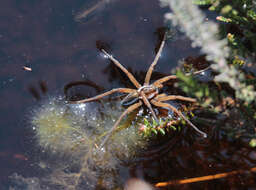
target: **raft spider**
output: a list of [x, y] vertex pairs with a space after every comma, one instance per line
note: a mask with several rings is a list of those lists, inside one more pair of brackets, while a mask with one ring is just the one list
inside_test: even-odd
[[164, 93], [159, 94], [159, 89], [163, 88], [163, 83], [168, 81], [172, 79], [177, 79], [177, 75], [172, 75], [166, 76], [157, 80], [151, 84], [149, 84], [154, 67], [158, 61], [165, 43], [166, 37], [164, 36], [159, 49], [154, 60], [150, 66], [146, 74], [145, 80], [143, 85], [139, 84], [139, 83], [135, 78], [126, 68], [121, 65], [121, 63], [103, 49], [101, 50], [112, 62], [124, 72], [133, 84], [137, 89], [125, 88], [116, 88], [101, 94], [94, 97], [81, 100], [77, 101], [72, 101], [69, 103], [84, 103], [88, 102], [95, 101], [116, 92], [129, 94], [121, 101], [123, 102], [130, 98], [135, 98], [138, 100], [131, 105], [123, 112], [115, 123], [113, 127], [109, 130], [105, 138], [99, 147], [103, 147], [113, 132], [118, 126], [121, 121], [126, 115], [135, 110], [144, 104], [150, 111], [153, 117], [158, 123], [158, 119], [153, 109], [152, 110], [152, 105], [162, 108], [171, 110], [183, 119], [193, 128], [205, 138], [207, 137], [206, 133], [202, 132], [181, 113], [178, 109], [171, 105], [165, 102], [169, 100], [178, 100], [190, 102], [196, 102], [196, 99], [177, 95], [167, 95]]

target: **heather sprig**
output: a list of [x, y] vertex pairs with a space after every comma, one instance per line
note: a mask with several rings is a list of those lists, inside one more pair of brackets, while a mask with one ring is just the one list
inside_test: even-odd
[[192, 47], [200, 47], [202, 52], [207, 55], [207, 60], [215, 62], [211, 67], [220, 74], [213, 80], [220, 82], [225, 82], [229, 84], [236, 92], [236, 97], [248, 103], [252, 102], [256, 98], [256, 93], [252, 85], [248, 86], [245, 83], [245, 77], [243, 73], [236, 67], [227, 63], [227, 60], [230, 56], [230, 49], [228, 46], [228, 41], [226, 38], [222, 39], [219, 38], [219, 31], [218, 26], [215, 22], [206, 20], [205, 15], [199, 9], [191, 0], [160, 0], [161, 6], [169, 6], [173, 13], [167, 13], [165, 16], [166, 20], [171, 21], [174, 26], [179, 26], [182, 31], [192, 40]]

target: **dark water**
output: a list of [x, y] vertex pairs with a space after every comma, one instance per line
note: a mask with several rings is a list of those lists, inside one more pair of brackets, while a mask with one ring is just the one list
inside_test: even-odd
[[[97, 44], [105, 44], [113, 54], [122, 64], [138, 75], [147, 70], [155, 55], [155, 49], [158, 43], [157, 32], [164, 26], [163, 15], [167, 9], [161, 9], [156, 0], [140, 0], [116, 1], [103, 10], [86, 21], [78, 22], [74, 20], [75, 13], [79, 12], [87, 0], [71, 1], [67, 0], [57, 1], [46, 0], [42, 1], [30, 0], [8, 0], [1, 2], [0, 11], [0, 108], [1, 112], [0, 121], [0, 189], [7, 188], [9, 176], [16, 172], [26, 177], [36, 176], [35, 163], [38, 159], [34, 136], [29, 121], [33, 107], [40, 103], [37, 101], [48, 96], [54, 96], [63, 95], [63, 88], [68, 82], [88, 79], [108, 90], [121, 84], [118, 74], [109, 68], [106, 60], [97, 49]], [[214, 174], [239, 169], [245, 169], [256, 166], [256, 152], [245, 143], [241, 141], [231, 141], [215, 130], [217, 126], [206, 125], [202, 128], [209, 133], [209, 138], [204, 140], [196, 136], [192, 130], [185, 130], [164, 151], [160, 150], [159, 157], [146, 159], [132, 166], [127, 166], [130, 175], [125, 174], [125, 178], [132, 177], [142, 178], [152, 183], [174, 179], [179, 179]], [[157, 72], [168, 74], [177, 65], [177, 61], [188, 56], [199, 55], [199, 50], [191, 48], [189, 39], [177, 34], [174, 39], [169, 41], [165, 47], [161, 58], [156, 68]], [[255, 174], [248, 173], [222, 179], [172, 187], [174, 189], [254, 189], [255, 183]], [[30, 67], [32, 71], [23, 70], [23, 66]], [[87, 92], [91, 95], [96, 92]], [[148, 157], [153, 156], [149, 152]]]

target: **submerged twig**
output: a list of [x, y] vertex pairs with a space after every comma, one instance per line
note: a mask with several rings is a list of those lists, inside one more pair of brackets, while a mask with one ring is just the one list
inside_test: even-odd
[[[93, 4], [94, 5], [92, 5], [88, 7], [84, 8], [76, 14], [74, 18], [77, 21], [81, 21], [79, 20], [85, 19], [89, 17], [96, 12], [102, 9], [104, 9], [104, 6], [111, 1], [113, 0], [98, 0], [98, 3], [96, 0], [95, 0], [91, 0]], [[95, 2], [95, 1], [96, 1], [96, 5]]]
[[217, 179], [224, 178], [228, 177], [232, 175], [235, 175], [248, 172], [256, 172], [256, 167], [252, 168], [248, 169], [250, 170], [236, 170], [229, 172], [222, 173], [211, 175], [199, 177], [192, 178], [179, 180], [173, 180], [165, 182], [160, 182], [155, 184], [155, 187], [165, 187], [170, 185], [174, 185], [185, 184], [199, 182], [213, 180]]

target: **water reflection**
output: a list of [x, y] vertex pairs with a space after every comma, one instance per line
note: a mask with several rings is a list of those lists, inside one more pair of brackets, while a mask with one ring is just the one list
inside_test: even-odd
[[37, 100], [40, 100], [41, 98], [41, 97], [40, 93], [42, 93], [44, 97], [45, 96], [48, 90], [47, 85], [44, 81], [39, 81], [39, 87], [40, 91], [39, 92], [37, 88], [33, 86], [29, 86], [28, 89], [28, 90], [33, 97]]

